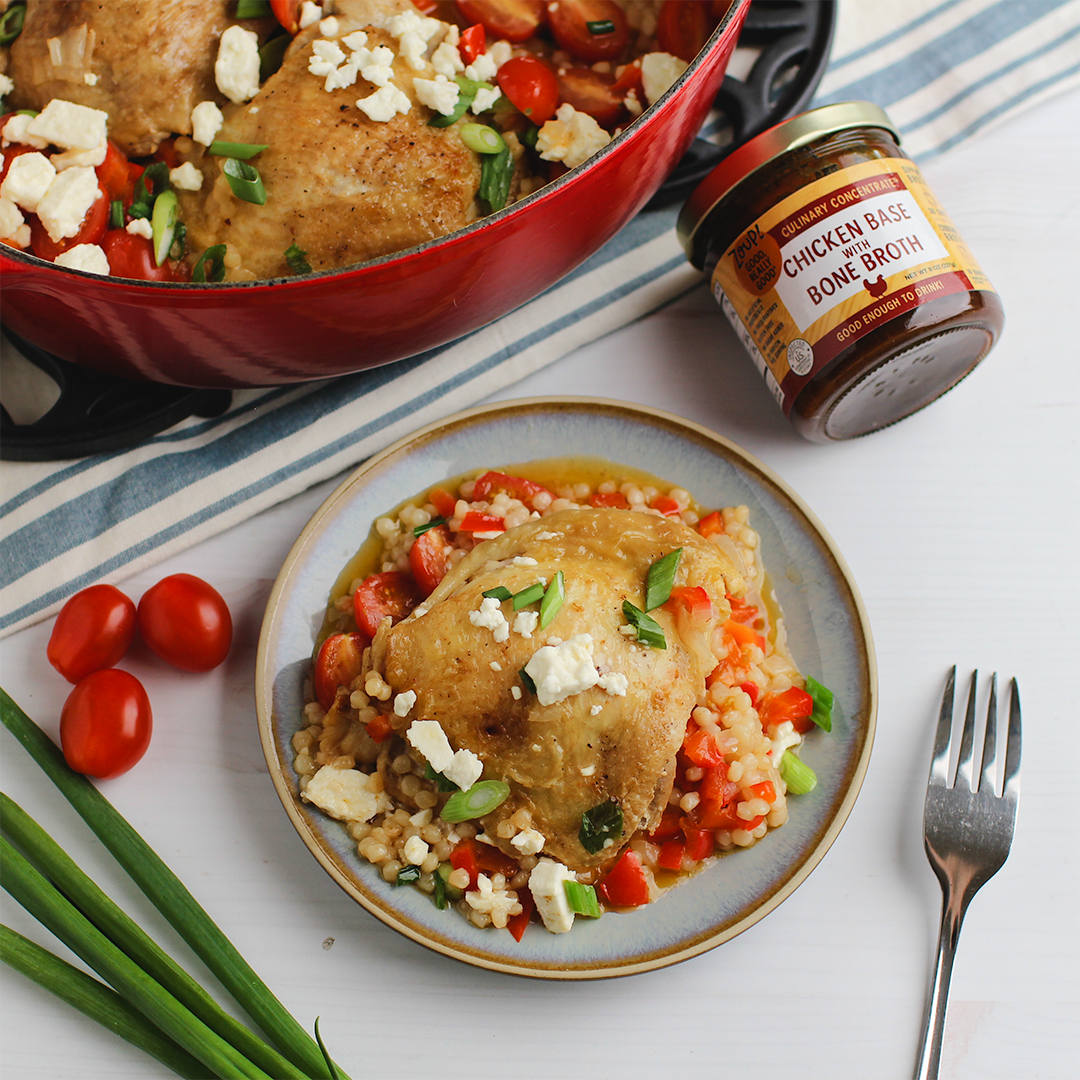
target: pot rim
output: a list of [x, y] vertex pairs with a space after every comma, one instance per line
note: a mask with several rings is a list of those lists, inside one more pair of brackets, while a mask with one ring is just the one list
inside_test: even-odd
[[167, 292], [212, 292], [225, 295], [266, 288], [301, 287], [310, 282], [322, 282], [336, 275], [345, 278], [370, 273], [394, 263], [407, 263], [423, 256], [435, 248], [448, 247], [467, 242], [479, 233], [526, 212], [529, 208], [577, 183], [579, 179], [659, 123], [675, 98], [718, 49], [733, 23], [752, 0], [732, 0], [731, 5], [707, 42], [687, 68], [656, 103], [585, 162], [515, 203], [462, 228], [415, 246], [359, 263], [297, 276], [277, 277], [238, 282], [157, 282], [95, 274], [69, 267], [57, 266], [30, 253], [7, 245], [0, 245], [0, 266], [7, 260], [14, 264], [10, 269], [17, 272], [22, 268], [51, 271], [93, 279], [106, 287], [144, 288]]

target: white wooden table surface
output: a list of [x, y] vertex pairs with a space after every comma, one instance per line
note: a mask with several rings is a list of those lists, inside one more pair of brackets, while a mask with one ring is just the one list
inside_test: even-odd
[[[961, 387], [921, 414], [871, 438], [825, 447], [804, 443], [788, 428], [704, 287], [658, 314], [573, 354], [501, 395], [596, 394], [654, 405], [697, 421], [740, 443], [794, 486], [832, 533], [860, 585], [876, 638], [881, 695], [876, 745], [861, 796], [839, 840], [803, 886], [768, 918], [717, 950], [658, 973], [584, 984], [532, 981], [480, 971], [429, 952], [386, 928], [347, 898], [313, 861], [281, 810], [262, 759], [254, 718], [253, 669], [260, 619], [271, 584], [294, 538], [333, 485], [313, 490], [126, 583], [134, 597], [167, 572], [199, 573], [222, 589], [236, 618], [237, 641], [226, 666], [201, 678], [166, 672], [137, 652], [126, 666], [144, 681], [155, 708], [155, 735], [146, 758], [105, 792], [182, 878], [292, 1012], [309, 1024], [315, 1017], [338, 1060], [358, 1078], [728, 1077], [878, 1080], [911, 1075], [939, 919], [939, 889], [921, 850], [921, 809], [934, 720], [947, 668], [981, 668], [1021, 680], [1025, 723], [1024, 786], [1013, 854], [973, 902], [960, 943], [941, 1075], [958, 1080], [1072, 1078], [1080, 1058], [1076, 764], [1080, 526], [1077, 443], [1080, 432], [1080, 269], [1080, 94], [1052, 101], [928, 165], [927, 175], [1003, 298], [1009, 322], [998, 349]], [[159, 1077], [170, 1073], [5, 967], [0, 973], [0, 1071], [11, 1080]], [[9, 735], [2, 732], [2, 788], [33, 814], [155, 934], [172, 935]], [[52, 733], [68, 687], [45, 661], [48, 623], [7, 638], [2, 645], [2, 685]], [[44, 943], [51, 938], [4, 894], [4, 922]]]

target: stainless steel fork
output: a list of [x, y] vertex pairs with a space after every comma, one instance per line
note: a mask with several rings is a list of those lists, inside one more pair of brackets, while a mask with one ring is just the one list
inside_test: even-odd
[[954, 694], [956, 667], [949, 674], [940, 712], [924, 810], [924, 842], [927, 856], [943, 888], [942, 918], [936, 966], [927, 1007], [925, 1030], [915, 1080], [934, 1080], [938, 1076], [950, 980], [957, 941], [966, 909], [977, 890], [998, 871], [1008, 856], [1013, 835], [1020, 785], [1021, 743], [1021, 715], [1017, 681], [1012, 679], [1002, 790], [997, 794], [997, 675], [992, 678], [983, 745], [981, 773], [973, 775], [977, 671], [972, 674], [955, 775], [950, 767]]

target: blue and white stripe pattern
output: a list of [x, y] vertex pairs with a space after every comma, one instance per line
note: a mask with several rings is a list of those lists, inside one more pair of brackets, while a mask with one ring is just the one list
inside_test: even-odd
[[[212, 420], [190, 420], [134, 449], [71, 462], [5, 464], [0, 479], [0, 635], [47, 616], [74, 592], [100, 579], [118, 581], [352, 466], [409, 431], [460, 410], [682, 294], [699, 281], [675, 240], [673, 209], [642, 214], [572, 275], [515, 313], [453, 344], [384, 368], [317, 384], [234, 393], [230, 412]], [[833, 58], [814, 104], [862, 98], [883, 105], [903, 132], [905, 150], [924, 162], [978, 132], [1080, 82], [1080, 0], [842, 0]]]

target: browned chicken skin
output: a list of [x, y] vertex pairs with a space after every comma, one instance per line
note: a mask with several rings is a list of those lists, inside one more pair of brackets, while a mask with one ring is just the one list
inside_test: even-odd
[[[11, 100], [13, 107], [41, 109], [55, 97], [108, 112], [110, 138], [133, 158], [153, 153], [161, 141], [171, 135], [191, 133], [191, 110], [203, 100], [226, 101], [215, 85], [214, 68], [220, 36], [227, 27], [236, 23], [234, 0], [29, 0], [22, 32], [11, 47], [9, 74], [16, 85]], [[276, 22], [268, 19], [239, 21], [241, 25], [265, 36]]]
[[[716, 663], [708, 644], [712, 628], [729, 614], [725, 592], [742, 592], [741, 578], [722, 550], [679, 521], [613, 510], [569, 510], [532, 521], [478, 547], [451, 571], [425, 603], [427, 613], [403, 621], [388, 631], [383, 676], [395, 692], [415, 691], [418, 698], [409, 718], [438, 720], [454, 749], [469, 749], [483, 761], [485, 779], [506, 779], [511, 797], [482, 821], [486, 832], [509, 855], [518, 855], [509, 840], [497, 838], [498, 823], [525, 807], [545, 839], [544, 852], [580, 872], [609, 863], [636, 830], [657, 824], [672, 788], [675, 760], [690, 714], [705, 692], [705, 679]], [[649, 565], [677, 547], [683, 547], [677, 584], [704, 586], [714, 602], [714, 620], [707, 625], [690, 625], [663, 609], [652, 613], [666, 634], [666, 650], [642, 646], [622, 632], [624, 599], [641, 606]], [[598, 685], [545, 706], [534, 694], [512, 695], [523, 684], [518, 672], [550, 638], [566, 640], [581, 634], [591, 635], [594, 664], [601, 675], [616, 672], [627, 677], [626, 695], [611, 694]], [[489, 627], [473, 625], [469, 615], [481, 607], [483, 592], [501, 584], [515, 594], [540, 578], [550, 581], [558, 569], [565, 575], [565, 602], [548, 627], [527, 638], [513, 630], [502, 643]], [[613, 846], [591, 854], [578, 841], [583, 813], [610, 799], [618, 803], [623, 815], [624, 834]], [[513, 564], [518, 556], [536, 559], [536, 566]]]

